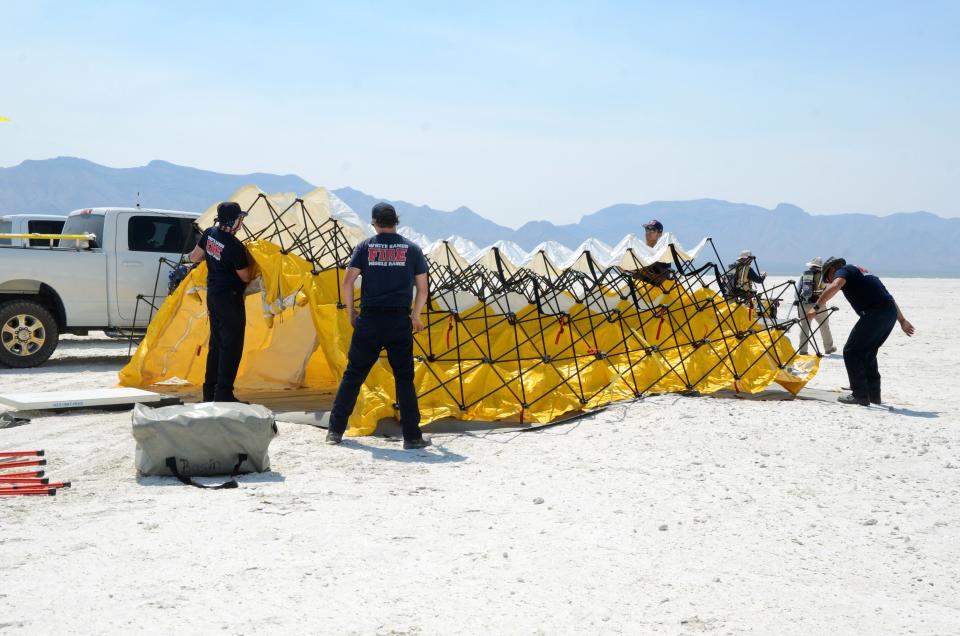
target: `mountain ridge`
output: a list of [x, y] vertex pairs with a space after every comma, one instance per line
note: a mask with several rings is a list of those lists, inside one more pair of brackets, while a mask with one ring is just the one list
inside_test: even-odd
[[[448, 212], [400, 200], [383, 199], [349, 186], [332, 190], [363, 218], [374, 203], [389, 200], [396, 206], [401, 222], [433, 240], [457, 234], [483, 246], [501, 240], [514, 241], [526, 251], [549, 239], [573, 249], [591, 236], [613, 245], [630, 231], [642, 235], [642, 224], [655, 217], [685, 245], [693, 245], [705, 236], [712, 237], [724, 263], [731, 261], [741, 249], [752, 249], [761, 267], [774, 274], [798, 275], [811, 256], [840, 255], [883, 275], [926, 276], [960, 276], [960, 255], [954, 247], [960, 240], [960, 219], [946, 219], [926, 211], [900, 212], [885, 216], [857, 213], [811, 215], [795, 204], [783, 202], [769, 209], [752, 204], [705, 198], [680, 201], [653, 201], [646, 203], [617, 203], [586, 214], [578, 222], [557, 225], [545, 220], [532, 220], [515, 229], [499, 225], [464, 205]], [[202, 211], [215, 201], [223, 199], [242, 186], [253, 182], [266, 192], [306, 192], [316, 187], [298, 176], [259, 172], [242, 175], [222, 174], [156, 159], [141, 167], [111, 168], [78, 157], [60, 157], [52, 159], [23, 161], [19, 166], [0, 168], [0, 214], [23, 212], [66, 212], [82, 207], [136, 204], [138, 195], [143, 206]]]

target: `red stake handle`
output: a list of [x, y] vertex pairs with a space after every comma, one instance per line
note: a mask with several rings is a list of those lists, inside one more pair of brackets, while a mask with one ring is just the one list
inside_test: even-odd
[[0, 490], [0, 496], [12, 496], [27, 495], [50, 496], [56, 495], [57, 490], [53, 488], [44, 488], [46, 489], [36, 488], [38, 489], [26, 490]]
[[28, 483], [24, 484], [0, 484], [0, 492], [26, 490], [35, 490], [39, 489], [52, 488], [56, 489], [61, 488], [69, 488], [71, 484], [68, 482], [55, 482], [57, 483], [39, 484], [32, 484]]
[[13, 468], [18, 467], [37, 466], [46, 465], [47, 462], [46, 459], [42, 459], [38, 460], [18, 461], [12, 461], [8, 462], [0, 463], [0, 469]]
[[14, 477], [0, 476], [0, 487], [2, 487], [6, 484], [23, 484], [27, 483], [46, 484], [49, 482], [49, 478], [43, 477], [44, 478], [32, 477]]
[[43, 477], [46, 471], [40, 470], [37, 471], [33, 471], [12, 473], [0, 473], [0, 477], [5, 478], [36, 477]]
[[44, 450], [29, 450], [27, 451], [8, 451], [0, 452], [0, 457], [14, 457], [37, 456], [44, 456], [45, 452]]

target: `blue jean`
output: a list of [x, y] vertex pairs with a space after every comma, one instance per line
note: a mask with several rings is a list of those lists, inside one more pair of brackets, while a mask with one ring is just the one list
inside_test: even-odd
[[388, 361], [394, 372], [396, 395], [400, 413], [400, 422], [404, 439], [410, 441], [422, 439], [422, 434], [419, 427], [420, 415], [414, 383], [413, 341], [412, 326], [408, 308], [368, 308], [361, 311], [352, 338], [348, 354], [348, 363], [333, 403], [328, 430], [342, 435], [346, 430], [349, 417], [353, 412], [360, 389], [369, 372], [378, 359], [382, 349], [386, 348]]
[[854, 397], [879, 401], [881, 392], [881, 378], [878, 367], [877, 353], [892, 331], [897, 319], [897, 310], [895, 306], [890, 305], [868, 310], [862, 315], [853, 328], [843, 349], [844, 360], [852, 393]]

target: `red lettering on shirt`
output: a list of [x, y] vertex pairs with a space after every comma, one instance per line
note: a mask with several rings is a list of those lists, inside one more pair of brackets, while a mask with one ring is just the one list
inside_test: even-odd
[[407, 258], [407, 245], [396, 246], [388, 244], [368, 244], [368, 254], [367, 263], [371, 266], [402, 266], [406, 264]]
[[224, 244], [209, 236], [208, 235], [206, 243], [206, 253], [218, 261], [222, 260], [222, 251], [225, 246]]

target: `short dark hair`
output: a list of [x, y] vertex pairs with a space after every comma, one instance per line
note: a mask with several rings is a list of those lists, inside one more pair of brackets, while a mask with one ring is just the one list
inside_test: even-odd
[[399, 222], [398, 216], [394, 206], [389, 203], [384, 202], [380, 202], [373, 207], [372, 212], [372, 219], [377, 226], [389, 228], [395, 227]]

